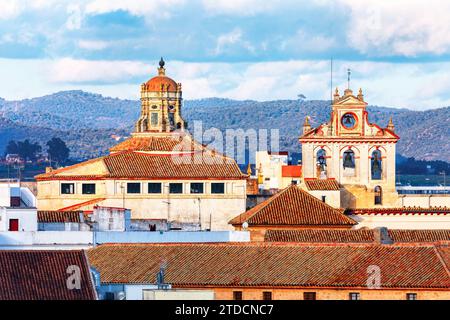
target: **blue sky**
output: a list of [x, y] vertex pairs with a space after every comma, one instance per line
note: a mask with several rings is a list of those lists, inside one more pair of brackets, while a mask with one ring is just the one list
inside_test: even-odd
[[330, 95], [330, 57], [334, 58], [334, 83], [342, 88], [346, 85], [346, 68], [352, 69], [352, 88], [362, 87], [369, 104], [411, 108], [420, 110], [450, 105], [450, 37], [449, 2], [436, 0], [420, 1], [413, 0], [367, 1], [353, 0], [189, 0], [87, 0], [75, 1], [41, 0], [0, 0], [0, 96], [11, 100], [38, 96], [62, 90], [81, 89], [119, 98], [139, 98], [139, 85], [155, 74], [158, 60], [163, 55], [167, 61], [167, 73], [176, 80], [182, 82], [184, 97], [188, 99], [216, 96], [239, 99], [269, 100], [276, 99], [294, 99], [300, 92], [310, 99], [327, 99]]

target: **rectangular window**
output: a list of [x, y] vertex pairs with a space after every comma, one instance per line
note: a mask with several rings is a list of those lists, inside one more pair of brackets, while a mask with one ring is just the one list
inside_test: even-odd
[[272, 300], [272, 292], [270, 292], [264, 291], [263, 294], [263, 300]]
[[74, 194], [75, 192], [75, 188], [74, 183], [62, 183], [61, 186], [61, 194]]
[[406, 300], [417, 300], [417, 294], [415, 293], [407, 293], [406, 296]]
[[158, 124], [158, 113], [154, 112], [152, 112], [151, 115], [151, 126], [157, 126]]
[[303, 297], [304, 300], [316, 300], [316, 292], [304, 292]]
[[204, 184], [202, 183], [190, 183], [190, 193], [196, 194], [200, 194], [204, 193]]
[[323, 195], [322, 198], [322, 202], [326, 203], [326, 196]]
[[127, 193], [132, 194], [137, 194], [141, 193], [141, 184], [139, 183], [127, 183]]
[[19, 231], [19, 219], [9, 219], [9, 231]]
[[85, 183], [87, 184], [82, 184], [82, 194], [95, 194], [96, 192], [96, 185], [93, 183]]
[[179, 194], [183, 193], [183, 184], [181, 183], [170, 183], [169, 186], [169, 192], [172, 194]]
[[234, 291], [233, 294], [233, 300], [243, 300], [243, 295], [242, 291]]
[[162, 184], [160, 183], [148, 183], [148, 193], [153, 194], [160, 194], [162, 191]]
[[349, 300], [360, 300], [360, 293], [357, 293], [353, 292], [349, 294]]
[[225, 192], [225, 188], [224, 183], [211, 183], [211, 193], [214, 194], [224, 194]]

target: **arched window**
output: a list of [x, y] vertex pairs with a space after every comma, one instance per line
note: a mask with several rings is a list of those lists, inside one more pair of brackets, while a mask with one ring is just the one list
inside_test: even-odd
[[344, 152], [343, 157], [343, 167], [344, 169], [349, 168], [355, 168], [355, 154], [352, 150], [348, 150]]
[[381, 152], [380, 150], [376, 150], [372, 152], [371, 161], [371, 179], [374, 180], [381, 180], [382, 178], [382, 161]]
[[323, 149], [319, 149], [316, 154], [316, 162], [317, 174], [318, 178], [326, 178], [326, 169], [327, 165], [326, 160], [326, 151]]
[[374, 204], [377, 205], [381, 205], [382, 203], [382, 188], [380, 186], [376, 186], [374, 189]]

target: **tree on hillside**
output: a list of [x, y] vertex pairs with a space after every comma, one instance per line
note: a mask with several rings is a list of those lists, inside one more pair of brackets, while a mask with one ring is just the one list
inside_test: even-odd
[[19, 153], [19, 149], [16, 141], [12, 140], [10, 140], [7, 145], [5, 155], [10, 154], [17, 154]]
[[27, 139], [23, 141], [17, 141], [17, 142], [13, 140], [9, 141], [9, 142], [6, 148], [6, 153], [9, 154], [18, 154], [22, 159], [27, 160], [35, 161], [37, 157], [37, 154], [42, 150], [41, 146], [37, 143], [32, 143]]
[[68, 156], [69, 158], [70, 149], [67, 147], [65, 142], [59, 138], [55, 137], [54, 137], [46, 143], [48, 150], [47, 150], [49, 158], [53, 161], [57, 162], [61, 164], [68, 160]]

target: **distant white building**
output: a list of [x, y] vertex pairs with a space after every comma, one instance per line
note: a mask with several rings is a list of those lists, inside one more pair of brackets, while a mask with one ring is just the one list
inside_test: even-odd
[[15, 180], [0, 180], [0, 232], [5, 231], [17, 232], [18, 231], [37, 231], [38, 228], [37, 223], [36, 199], [29, 189], [21, 186], [19, 181]]

